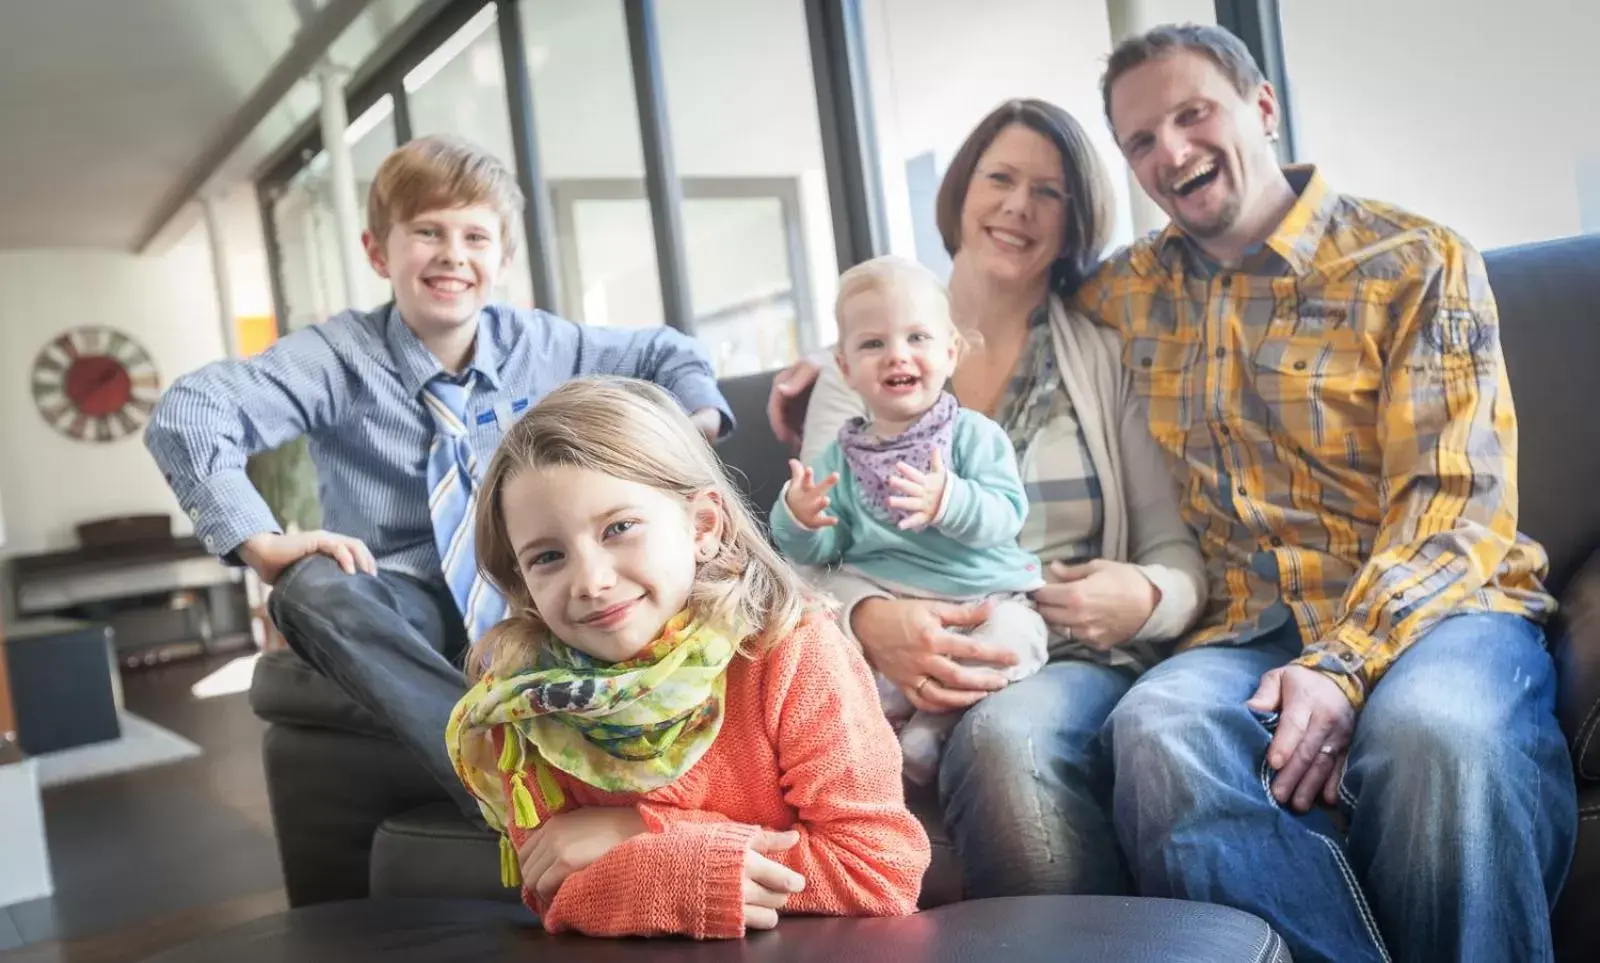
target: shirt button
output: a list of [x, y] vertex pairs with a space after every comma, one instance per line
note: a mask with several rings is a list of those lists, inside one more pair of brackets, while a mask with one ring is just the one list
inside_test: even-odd
[[208, 536], [204, 538], [203, 542], [208, 551], [215, 552], [215, 537]]
[[1273, 547], [1281, 547], [1285, 544], [1282, 538], [1278, 536], [1273, 536], [1268, 540]]
[[1153, 359], [1150, 357], [1144, 357], [1140, 363], [1142, 368], [1150, 368], [1153, 363]]
[[198, 521], [200, 516], [199, 508], [191, 508], [188, 514], [191, 520]]
[[1293, 366], [1296, 371], [1304, 371], [1307, 367], [1307, 363], [1303, 360], [1295, 362]]
[[1220, 359], [1224, 358], [1226, 355], [1226, 349], [1220, 346], [1215, 349], [1214, 354], [1215, 358]]
[[1237, 494], [1242, 497], [1248, 497], [1248, 492], [1245, 486], [1241, 485], [1237, 489]]
[[1219, 433], [1225, 437], [1230, 435], [1231, 431], [1229, 427], [1225, 425], [1219, 425]]

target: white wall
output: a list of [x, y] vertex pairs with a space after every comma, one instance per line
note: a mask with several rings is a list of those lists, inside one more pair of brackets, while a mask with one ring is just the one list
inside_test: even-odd
[[[1588, 0], [1471, 0], [1349, 0], [1343, 3], [1284, 3], [1282, 9], [1285, 51], [1299, 154], [1320, 165], [1336, 190], [1385, 200], [1448, 224], [1483, 249], [1562, 236], [1600, 227], [1600, 134], [1596, 102], [1600, 67], [1592, 46], [1600, 31], [1600, 5]], [[1352, 55], [1382, 69], [1352, 69]]]
[[[113, 252], [79, 250], [0, 252], [0, 288], [9, 293], [0, 306], [0, 477], [7, 542], [0, 553], [11, 555], [70, 548], [77, 544], [73, 525], [92, 518], [146, 512], [171, 512], [176, 532], [187, 533], [191, 528], [137, 434], [109, 443], [77, 442], [58, 433], [38, 415], [31, 393], [29, 370], [41, 347], [64, 331], [80, 325], [104, 325], [119, 329], [140, 343], [152, 357], [165, 387], [178, 375], [224, 355], [209, 252], [200, 228], [163, 256], [148, 258]], [[241, 309], [259, 298], [242, 269], [235, 290]]]

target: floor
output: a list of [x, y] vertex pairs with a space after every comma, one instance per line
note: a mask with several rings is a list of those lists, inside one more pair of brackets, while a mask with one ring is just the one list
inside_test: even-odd
[[220, 656], [123, 673], [125, 708], [200, 745], [204, 751], [197, 759], [45, 791], [43, 803], [56, 893], [52, 898], [0, 909], [0, 948], [23, 946], [0, 954], [3, 963], [103, 963], [137, 959], [211, 931], [286, 908], [267, 802], [260, 750], [263, 725], [250, 710], [244, 692], [199, 698], [190, 690], [238, 656]]

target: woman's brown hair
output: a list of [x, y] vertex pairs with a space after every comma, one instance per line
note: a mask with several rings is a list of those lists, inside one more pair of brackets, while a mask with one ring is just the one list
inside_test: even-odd
[[535, 611], [506, 529], [502, 498], [506, 483], [524, 471], [565, 465], [598, 472], [689, 498], [703, 491], [715, 492], [723, 515], [717, 554], [698, 564], [687, 604], [696, 617], [711, 624], [744, 627], [750, 647], [756, 652], [790, 634], [801, 621], [807, 606], [798, 574], [776, 553], [714, 452], [671, 395], [652, 383], [625, 378], [597, 377], [569, 381], [539, 401], [504, 436], [480, 483], [475, 521], [475, 542], [480, 572], [508, 601], [509, 617], [485, 633], [468, 654], [465, 673], [474, 681], [486, 673], [498, 676], [532, 667], [550, 631]]
[[1082, 126], [1066, 110], [1038, 99], [1016, 99], [1002, 104], [979, 122], [956, 153], [943, 178], [936, 200], [936, 222], [947, 252], [954, 256], [961, 244], [961, 213], [979, 160], [1002, 131], [1015, 123], [1035, 132], [1054, 144], [1062, 159], [1062, 173], [1067, 195], [1061, 251], [1050, 270], [1050, 290], [1063, 297], [1070, 296], [1095, 269], [1110, 236], [1114, 197], [1102, 162]]

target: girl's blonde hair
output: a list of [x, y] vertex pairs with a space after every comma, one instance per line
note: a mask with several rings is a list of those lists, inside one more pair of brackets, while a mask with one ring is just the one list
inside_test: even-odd
[[926, 299], [920, 302], [943, 319], [950, 331], [960, 357], [977, 344], [980, 337], [974, 332], [964, 331], [953, 318], [948, 290], [945, 285], [933, 271], [918, 261], [894, 255], [883, 255], [858, 264], [844, 271], [840, 276], [834, 307], [840, 330], [840, 342], [837, 350], [843, 352], [844, 342], [843, 308], [849, 299], [870, 291], [911, 293], [920, 295]]
[[704, 491], [716, 492], [722, 517], [718, 553], [698, 564], [687, 604], [697, 618], [713, 624], [750, 627], [746, 651], [760, 651], [794, 631], [804, 616], [806, 603], [799, 577], [768, 543], [758, 523], [711, 448], [672, 396], [652, 383], [623, 378], [605, 377], [571, 380], [539, 401], [505, 435], [481, 481], [476, 509], [475, 536], [480, 572], [509, 602], [510, 616], [479, 639], [468, 655], [466, 672], [473, 681], [485, 674], [502, 675], [532, 666], [550, 631], [534, 608], [506, 529], [502, 498], [507, 483], [524, 471], [560, 466], [579, 467], [688, 498]]

